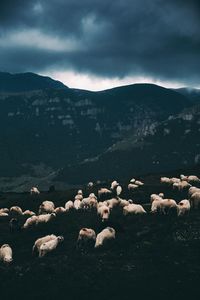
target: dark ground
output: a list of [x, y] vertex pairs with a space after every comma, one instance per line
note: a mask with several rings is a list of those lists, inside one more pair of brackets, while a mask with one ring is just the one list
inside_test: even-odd
[[[103, 224], [97, 217], [95, 212], [86, 212], [72, 211], [66, 215], [60, 216], [50, 223], [42, 225], [26, 231], [21, 231], [10, 234], [8, 224], [9, 219], [0, 219], [0, 245], [8, 242], [13, 249], [13, 263], [8, 266], [0, 264], [0, 299], [99, 299], [198, 299], [200, 292], [200, 211], [192, 212], [189, 216], [178, 219], [175, 215], [161, 216], [148, 214], [144, 216], [123, 217], [120, 209], [114, 209], [107, 224]], [[27, 193], [22, 194], [8, 193], [0, 195], [0, 207], [10, 207], [17, 204], [24, 209], [31, 209], [37, 212], [40, 203], [44, 200], [53, 200], [56, 206], [63, 205], [68, 200], [72, 199], [75, 194], [74, 190], [62, 191], [64, 192], [43, 193], [39, 196], [32, 197]], [[76, 250], [76, 242], [79, 230], [83, 227], [93, 228], [97, 233], [108, 224], [116, 229], [116, 241], [99, 250], [93, 249], [85, 252]], [[157, 181], [153, 182], [150, 177], [146, 185], [132, 195], [125, 194], [122, 196], [134, 199], [138, 203], [149, 203], [149, 195], [154, 192], [165, 192], [166, 197], [173, 197], [177, 200], [184, 199], [187, 193], [178, 193], [167, 187], [161, 187]], [[42, 259], [32, 256], [32, 246], [37, 238], [51, 233], [63, 235], [65, 239], [63, 243], [59, 245], [57, 249]], [[145, 205], [145, 209], [149, 209], [149, 205]]]

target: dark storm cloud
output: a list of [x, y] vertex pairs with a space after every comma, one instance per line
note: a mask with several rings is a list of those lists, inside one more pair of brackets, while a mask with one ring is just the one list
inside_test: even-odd
[[130, 75], [152, 76], [157, 79], [166, 80], [175, 80], [193, 84], [199, 84], [200, 66], [200, 6], [199, 1], [193, 0], [188, 1], [184, 0], [142, 0], [119, 0], [111, 1], [103, 0], [99, 1], [95, 0], [52, 0], [30, 1], [24, 0], [14, 1], [1, 1], [0, 8], [0, 69], [15, 72], [27, 71], [60, 70], [71, 70], [108, 77], [122, 77]]

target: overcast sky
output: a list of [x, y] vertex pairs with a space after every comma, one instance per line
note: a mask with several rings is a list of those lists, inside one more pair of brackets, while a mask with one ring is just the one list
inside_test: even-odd
[[23, 0], [1, 0], [0, 5], [0, 70], [14, 73], [25, 72], [34, 72], [45, 75], [49, 75], [64, 82], [67, 86], [96, 90], [107, 88], [114, 86], [138, 82], [152, 82], [168, 86], [185, 86], [200, 87], [200, 0], [43, 0], [39, 1]]

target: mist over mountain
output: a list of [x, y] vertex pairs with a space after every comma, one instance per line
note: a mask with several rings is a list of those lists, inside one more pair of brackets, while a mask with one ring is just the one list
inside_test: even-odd
[[[195, 164], [198, 160], [199, 148], [194, 146], [189, 151], [189, 145], [195, 145], [195, 141], [199, 134], [198, 127], [198, 109], [192, 108], [197, 104], [185, 93], [151, 84], [134, 84], [97, 92], [69, 88], [61, 83], [50, 78], [31, 73], [12, 75], [8, 73], [0, 73], [0, 124], [1, 128], [0, 137], [0, 156], [1, 160], [0, 179], [0, 189], [10, 190], [27, 189], [35, 183], [44, 188], [53, 183], [77, 184], [86, 182], [93, 179], [109, 179], [116, 175], [120, 178], [142, 173], [154, 172], [181, 167], [185, 165]], [[191, 120], [183, 121], [180, 116], [188, 110]]]

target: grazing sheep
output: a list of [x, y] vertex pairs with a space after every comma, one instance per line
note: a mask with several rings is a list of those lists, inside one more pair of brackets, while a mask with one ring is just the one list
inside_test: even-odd
[[193, 193], [194, 194], [196, 192], [200, 192], [200, 188], [198, 188], [193, 186], [189, 188], [188, 192], [188, 196], [191, 197]]
[[1, 208], [0, 210], [0, 214], [3, 213], [7, 213], [8, 214], [9, 213], [9, 209], [7, 208]]
[[77, 210], [81, 209], [81, 200], [77, 199], [74, 201], [74, 208]]
[[181, 181], [187, 181], [188, 180], [188, 176], [186, 176], [182, 174], [180, 176]]
[[116, 180], [111, 183], [111, 187], [109, 187], [113, 190], [116, 189], [119, 184]]
[[35, 216], [35, 215], [31, 217], [26, 220], [26, 221], [22, 227], [24, 229], [28, 229], [26, 228], [32, 227], [32, 226], [37, 224], [38, 216]]
[[199, 209], [200, 205], [200, 192], [196, 192], [192, 194], [190, 198], [191, 206], [191, 207], [195, 209]]
[[15, 218], [12, 218], [9, 222], [9, 228], [11, 233], [18, 231], [22, 228], [20, 228], [19, 220]]
[[116, 195], [119, 196], [122, 192], [122, 188], [119, 184], [116, 188]]
[[23, 214], [23, 213], [22, 209], [18, 206], [14, 206], [10, 208], [10, 214], [13, 216], [18, 216]]
[[39, 249], [39, 256], [40, 258], [44, 257], [47, 253], [51, 252], [57, 248], [58, 244], [62, 242], [64, 239], [64, 237], [62, 236], [57, 236], [57, 237], [44, 243], [42, 243]]
[[55, 206], [53, 202], [51, 201], [45, 200], [47, 201], [43, 201], [39, 208], [39, 214], [44, 214], [53, 213], [55, 208]]
[[192, 186], [186, 181], [181, 181], [177, 183], [177, 187], [179, 191], [182, 191], [186, 189], [188, 189]]
[[12, 255], [12, 251], [11, 247], [7, 244], [5, 244], [1, 246], [0, 251], [0, 260], [4, 262], [5, 263], [11, 263], [13, 260]]
[[74, 208], [74, 204], [73, 201], [70, 200], [65, 203], [65, 207], [66, 211], [70, 211], [69, 210]]
[[182, 200], [178, 203], [177, 210], [177, 215], [180, 216], [187, 215], [185, 214], [189, 213], [191, 205], [190, 207], [190, 203], [189, 200], [185, 199], [183, 200]]
[[102, 221], [102, 222], [107, 221], [110, 215], [110, 208], [108, 206], [104, 205], [103, 205], [99, 207], [98, 206], [97, 212], [100, 217], [101, 217]]
[[42, 244], [54, 239], [56, 239], [56, 236], [54, 234], [50, 234], [52, 235], [49, 235], [39, 238], [36, 240], [32, 249], [32, 253], [36, 252], [35, 251], [39, 252], [40, 248], [40, 247]]
[[112, 193], [112, 191], [106, 188], [100, 188], [98, 191], [98, 196], [100, 199], [103, 198], [107, 198], [111, 197]]
[[56, 215], [60, 215], [64, 213], [66, 213], [66, 209], [63, 207], [57, 207], [56, 209], [55, 207], [54, 213], [55, 211]]
[[98, 203], [97, 208], [101, 207], [102, 206], [108, 206], [108, 202], [106, 201], [102, 201], [104, 202], [101, 201], [99, 202]]
[[74, 199], [76, 200], [80, 200], [80, 202], [83, 198], [83, 195], [81, 194], [77, 194]]
[[77, 247], [80, 248], [92, 245], [93, 247], [96, 240], [96, 234], [94, 230], [90, 228], [82, 228], [79, 232], [78, 238], [77, 241]]
[[[150, 202], [153, 203], [153, 201], [157, 200], [161, 200], [164, 198], [159, 195], [161, 194], [151, 194], [150, 198]], [[164, 195], [163, 194], [163, 196], [164, 196]]]
[[40, 192], [37, 187], [32, 187], [30, 191], [30, 194], [33, 195], [40, 194]]
[[117, 207], [119, 204], [119, 200], [115, 198], [111, 198], [113, 199], [110, 199], [106, 201], [108, 205], [109, 208], [112, 209], [115, 207]]
[[136, 179], [135, 184], [139, 186], [143, 186], [145, 184], [141, 181], [137, 180]]
[[171, 183], [171, 182], [170, 178], [166, 177], [161, 177], [160, 180], [161, 183], [166, 185], [170, 185]]
[[132, 204], [134, 203], [127, 205], [129, 206], [124, 206], [123, 209], [123, 215], [125, 216], [129, 214], [146, 214], [146, 212], [142, 206], [138, 204]]
[[119, 199], [119, 205], [120, 207], [124, 207], [130, 204], [131, 203], [127, 200], [123, 199]]
[[96, 208], [98, 203], [97, 200], [97, 198], [94, 193], [92, 193], [88, 196], [90, 197], [84, 198], [83, 199], [81, 202], [81, 208], [85, 209], [89, 209]]
[[164, 214], [169, 214], [167, 213], [171, 212], [169, 211], [174, 209], [177, 210], [177, 205], [175, 200], [171, 199], [163, 199], [160, 203], [161, 208], [161, 212]]
[[174, 185], [172, 184], [174, 183], [180, 183], [181, 182], [180, 178], [173, 177], [171, 178], [170, 179], [170, 184]]
[[56, 214], [54, 213], [50, 213], [52, 214], [39, 215], [37, 218], [36, 224], [42, 223], [46, 223], [50, 221], [56, 217]]
[[25, 210], [23, 213], [23, 215], [28, 216], [32, 216], [36, 214], [34, 212], [29, 210]]
[[97, 248], [103, 246], [108, 240], [112, 240], [115, 239], [115, 230], [113, 228], [109, 227], [108, 227], [104, 229], [97, 235], [96, 239], [95, 248]]
[[200, 183], [200, 179], [196, 176], [195, 175], [192, 175], [188, 176], [187, 180], [188, 182], [193, 184], [198, 183]]
[[130, 183], [135, 183], [136, 180], [133, 178], [130, 180]]
[[139, 188], [139, 185], [133, 184], [134, 183], [129, 183], [128, 186], [128, 190], [130, 190], [131, 191]]
[[151, 208], [151, 213], [156, 213], [161, 212], [161, 203], [163, 200], [161, 197], [160, 198], [156, 198], [152, 201]]

